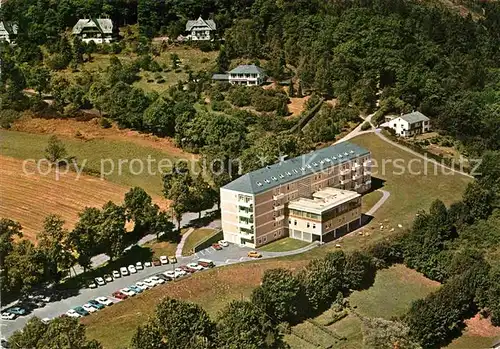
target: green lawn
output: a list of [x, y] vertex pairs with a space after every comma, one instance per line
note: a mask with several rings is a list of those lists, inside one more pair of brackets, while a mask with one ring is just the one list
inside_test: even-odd
[[376, 276], [375, 283], [367, 290], [353, 292], [349, 298], [350, 305], [355, 308], [358, 313], [364, 316], [384, 318], [388, 320], [395, 316], [401, 316], [406, 312], [412, 302], [425, 297], [430, 293], [439, 288], [439, 284], [428, 279], [419, 273], [402, 265], [394, 265], [387, 269], [379, 270]]
[[260, 248], [258, 250], [269, 252], [279, 252], [296, 250], [306, 246], [310, 244], [310, 243], [288, 237], [277, 240]]
[[164, 241], [155, 241], [157, 240], [146, 243], [143, 247], [148, 248], [152, 251], [152, 255], [156, 258], [158, 258], [161, 256], [170, 256], [175, 255], [177, 245], [178, 244]]
[[187, 238], [184, 245], [183, 249], [182, 254], [186, 256], [192, 254], [192, 252], [195, 246], [206, 238], [211, 235], [215, 232], [215, 229], [203, 228], [199, 228], [201, 229], [195, 229]]
[[381, 192], [377, 191], [373, 191], [369, 193], [362, 196], [362, 212], [365, 213], [368, 211], [381, 199], [383, 195]]
[[454, 340], [447, 346], [442, 349], [477, 349], [490, 348], [494, 342], [499, 337], [483, 337], [475, 336], [465, 333], [460, 337]]
[[[129, 142], [115, 140], [95, 139], [86, 141], [73, 138], [61, 138], [69, 155], [75, 156], [79, 165], [84, 165], [85, 169], [90, 170], [97, 175], [96, 181], [103, 172], [103, 178], [112, 182], [129, 187], [140, 186], [151, 194], [162, 196], [162, 179], [160, 170], [167, 171], [171, 168], [170, 165], [180, 159], [176, 157], [156, 149], [145, 147]], [[43, 159], [49, 136], [13, 131], [0, 130], [0, 154], [20, 159]], [[151, 171], [148, 170], [148, 160], [150, 164]], [[194, 165], [192, 159], [187, 159]], [[165, 165], [162, 169], [159, 165]], [[141, 163], [143, 168], [141, 173]]]
[[361, 320], [357, 317], [353, 315], [350, 315], [327, 327], [328, 328], [333, 331], [340, 336], [347, 338], [345, 341], [341, 342], [337, 348], [342, 349], [357, 349], [362, 348], [363, 335], [362, 334], [362, 327]]

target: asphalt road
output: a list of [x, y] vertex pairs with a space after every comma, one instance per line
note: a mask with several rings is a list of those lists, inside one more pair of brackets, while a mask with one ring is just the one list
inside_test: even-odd
[[[216, 266], [221, 266], [251, 260], [247, 255], [249, 248], [231, 244], [222, 250], [218, 251], [210, 247], [191, 256], [178, 258], [178, 263], [173, 265], [169, 264], [156, 267], [151, 267], [140, 270], [135, 274], [119, 278], [103, 286], [100, 286], [94, 289], [83, 289], [75, 291], [76, 295], [67, 298], [56, 302], [49, 303], [43, 308], [36, 309], [30, 314], [11, 321], [5, 320], [1, 320], [0, 332], [1, 336], [7, 338], [14, 332], [22, 328], [31, 316], [35, 316], [42, 318], [53, 318], [65, 313], [70, 309], [84, 304], [89, 300], [94, 299], [100, 296], [106, 296], [116, 302], [121, 300], [111, 298], [112, 293], [118, 290], [134, 284], [156, 274], [171, 270], [176, 267], [185, 264], [202, 259], [200, 258], [213, 260]], [[265, 256], [266, 257], [274, 257], [274, 255]]]

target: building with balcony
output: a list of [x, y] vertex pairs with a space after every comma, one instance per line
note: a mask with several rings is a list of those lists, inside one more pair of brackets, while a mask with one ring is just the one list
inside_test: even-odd
[[75, 26], [73, 27], [72, 34], [79, 37], [84, 42], [88, 43], [92, 41], [98, 44], [109, 43], [113, 41], [116, 28], [114, 28], [112, 20], [108, 18], [99, 18], [95, 19], [92, 18], [88, 19], [79, 19]]
[[214, 21], [209, 19], [207, 20], [202, 19], [201, 16], [196, 20], [188, 20], [186, 24], [186, 28], [185, 29], [188, 34], [185, 38], [195, 41], [208, 41], [213, 39], [215, 35], [216, 29], [216, 25]]
[[402, 115], [398, 117], [390, 119], [386, 119], [387, 121], [381, 125], [384, 127], [387, 127], [393, 129], [396, 135], [404, 137], [412, 137], [416, 135], [428, 132], [430, 129], [430, 119], [423, 114], [417, 111], [407, 114]]
[[349, 142], [344, 142], [247, 173], [220, 189], [222, 224], [225, 240], [255, 248], [286, 236], [307, 241], [323, 241], [324, 235], [335, 238], [350, 230], [354, 224], [358, 224], [361, 216], [360, 205], [360, 195], [371, 188], [370, 160], [371, 156], [369, 151]]

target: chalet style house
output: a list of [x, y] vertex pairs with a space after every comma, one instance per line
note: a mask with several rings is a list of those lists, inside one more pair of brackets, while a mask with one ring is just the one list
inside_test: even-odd
[[82, 41], [87, 43], [93, 41], [97, 44], [108, 43], [112, 42], [114, 37], [114, 30], [113, 23], [111, 19], [105, 18], [101, 18], [95, 19], [92, 18], [88, 19], [80, 19], [73, 28], [72, 35], [80, 37]]
[[430, 119], [423, 114], [417, 111], [394, 118], [386, 118], [386, 122], [381, 126], [390, 128], [394, 130], [397, 136], [408, 137], [412, 137], [416, 135], [428, 132], [430, 129]]
[[215, 33], [216, 29], [216, 25], [214, 21], [209, 19], [204, 21], [201, 16], [196, 20], [190, 20], [186, 23], [186, 27], [185, 29], [188, 34], [185, 38], [195, 41], [206, 41], [213, 40]]

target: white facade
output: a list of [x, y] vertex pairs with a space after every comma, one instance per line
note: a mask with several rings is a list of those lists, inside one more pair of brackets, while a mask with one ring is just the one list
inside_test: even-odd
[[224, 240], [235, 244], [249, 246], [247, 247], [255, 248], [255, 244], [251, 241], [255, 241], [254, 224], [255, 209], [254, 200], [254, 196], [247, 194], [221, 188], [220, 190], [221, 202], [221, 217], [223, 217], [221, 221], [224, 234]]
[[95, 19], [80, 19], [77, 23], [73, 28], [72, 34], [79, 37], [83, 42], [88, 43], [92, 41], [97, 44], [110, 43], [113, 41], [113, 24], [111, 20], [106, 18], [102, 19], [101, 18]]
[[188, 34], [186, 38], [195, 41], [206, 41], [214, 39], [214, 34], [216, 30], [216, 23], [212, 20], [204, 20], [200, 17], [196, 20], [189, 20], [186, 24], [186, 31]]
[[265, 80], [266, 76], [265, 72], [261, 68], [254, 65], [241, 65], [236, 68], [232, 70], [228, 73], [228, 78], [230, 83], [234, 85], [255, 86], [262, 85]]
[[409, 114], [403, 115], [388, 121], [381, 125], [390, 128], [394, 130], [396, 135], [404, 137], [411, 137], [420, 134], [425, 133], [430, 131], [430, 120], [424, 115], [418, 112], [414, 112]]
[[17, 25], [10, 25], [9, 23], [1, 22], [0, 23], [0, 41], [5, 41], [11, 43], [14, 39], [14, 38], [17, 34]]

